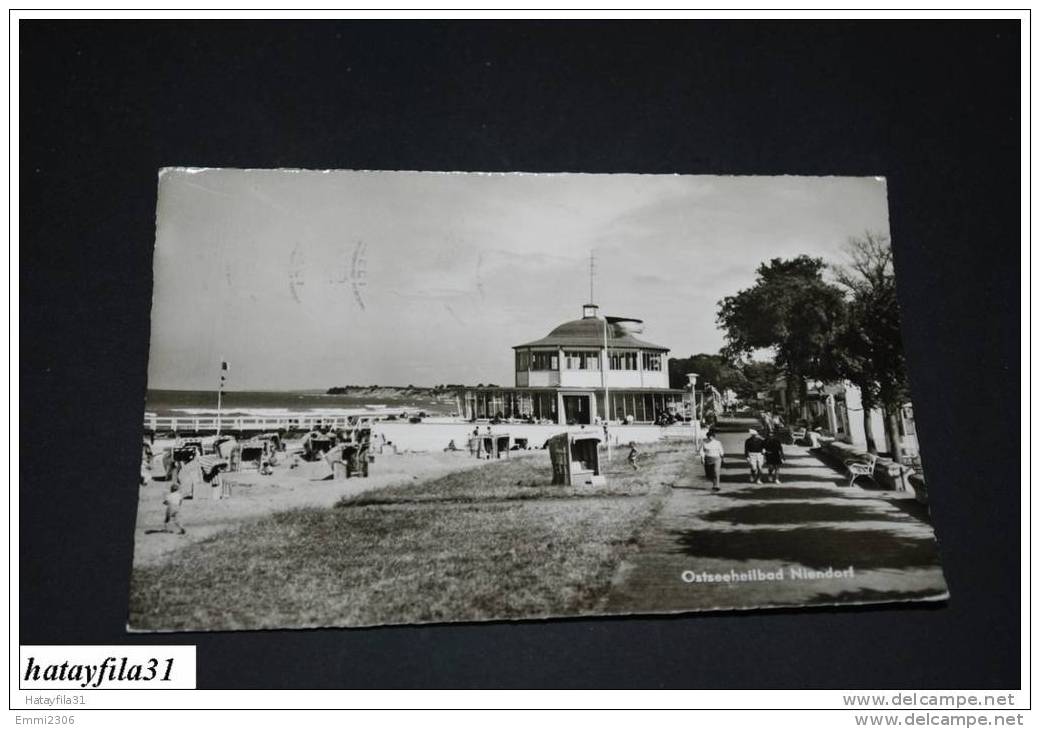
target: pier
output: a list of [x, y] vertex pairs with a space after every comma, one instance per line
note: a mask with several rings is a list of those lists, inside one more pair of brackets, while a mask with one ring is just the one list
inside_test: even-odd
[[153, 436], [158, 433], [177, 433], [183, 435], [214, 435], [218, 432], [230, 434], [258, 433], [276, 431], [308, 431], [325, 427], [336, 429], [350, 427], [350, 419], [357, 415], [309, 415], [297, 414], [278, 417], [263, 417], [249, 416], [237, 417], [221, 416], [218, 420], [217, 416], [160, 416], [146, 412], [143, 423], [145, 434]]

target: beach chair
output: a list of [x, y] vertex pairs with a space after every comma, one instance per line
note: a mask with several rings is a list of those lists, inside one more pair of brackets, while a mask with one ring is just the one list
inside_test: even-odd
[[[206, 455], [193, 460], [182, 472], [182, 476], [187, 470], [191, 478], [191, 498], [195, 500], [218, 500], [225, 497], [225, 491], [223, 479], [219, 477], [220, 473], [227, 470], [228, 462], [216, 455]], [[184, 498], [190, 498], [186, 492]]]
[[599, 449], [600, 439], [598, 435], [592, 434], [562, 433], [551, 437], [547, 442], [553, 471], [552, 484], [557, 485], [577, 485], [605, 483], [601, 470]]
[[200, 451], [193, 445], [177, 447], [172, 449], [173, 462], [185, 464], [189, 463], [201, 455]]
[[255, 441], [263, 441], [268, 443], [269, 447], [266, 455], [271, 456], [274, 454], [285, 450], [285, 445], [280, 433], [274, 432], [267, 432], [255, 436], [250, 440]]
[[865, 476], [870, 478], [875, 483], [874, 473], [878, 458], [876, 454], [869, 454], [866, 461], [858, 460], [849, 460], [845, 461], [845, 465], [850, 474], [850, 479], [849, 486], [852, 486], [857, 478], [861, 476]]
[[269, 459], [271, 452], [271, 447], [269, 442], [265, 440], [254, 439], [240, 444], [237, 450], [237, 456], [234, 470], [238, 471], [249, 470], [253, 470], [262, 471], [265, 462]]
[[205, 455], [205, 448], [202, 440], [196, 439], [190, 440], [183, 440], [178, 447], [183, 448], [191, 448], [195, 450], [199, 456]]
[[335, 444], [334, 438], [318, 431], [314, 431], [305, 436], [302, 442], [303, 450], [303, 458], [308, 461], [316, 461], [320, 460], [332, 449]]

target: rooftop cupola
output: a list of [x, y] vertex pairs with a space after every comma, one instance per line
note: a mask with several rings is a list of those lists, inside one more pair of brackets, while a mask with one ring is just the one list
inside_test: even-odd
[[598, 306], [592, 303], [583, 305], [582, 314], [582, 319], [593, 319], [598, 318]]

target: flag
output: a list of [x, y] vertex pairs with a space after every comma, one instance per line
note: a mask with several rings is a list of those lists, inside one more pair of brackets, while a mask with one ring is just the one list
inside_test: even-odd
[[614, 329], [622, 335], [629, 334], [636, 334], [643, 332], [643, 321], [638, 319], [625, 317], [615, 317], [607, 316], [606, 321], [614, 327]]

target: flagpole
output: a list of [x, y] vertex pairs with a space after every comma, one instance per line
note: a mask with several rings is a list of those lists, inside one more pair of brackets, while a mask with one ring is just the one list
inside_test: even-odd
[[612, 451], [609, 434], [610, 409], [610, 403], [609, 388], [607, 374], [607, 369], [610, 364], [610, 356], [608, 346], [607, 320], [604, 315], [603, 323], [604, 361], [603, 376], [602, 378], [604, 387], [605, 397], [605, 412], [606, 434], [608, 457], [608, 464], [611, 460], [612, 456]]
[[216, 436], [219, 437], [221, 433], [221, 420], [222, 398], [222, 392], [225, 376], [225, 362], [222, 358], [221, 362], [220, 379], [218, 389]]
[[[605, 396], [605, 413], [608, 426], [611, 416], [611, 406], [608, 379], [606, 375], [610, 361], [608, 325], [613, 326], [619, 326], [624, 334], [628, 334], [628, 329], [622, 328], [622, 323], [627, 324], [637, 324], [641, 327], [634, 331], [641, 331], [642, 320], [624, 317], [608, 317], [604, 316], [603, 335], [604, 354], [603, 381], [602, 379]], [[607, 440], [608, 452], [608, 460], [611, 456], [611, 448], [608, 430]], [[637, 358], [637, 365], [639, 353], [638, 348], [635, 355]]]

